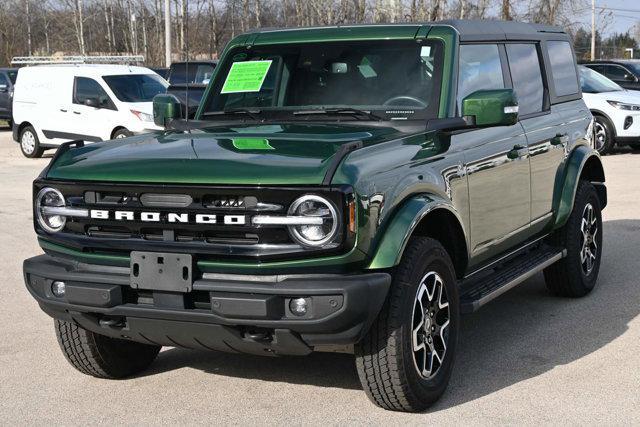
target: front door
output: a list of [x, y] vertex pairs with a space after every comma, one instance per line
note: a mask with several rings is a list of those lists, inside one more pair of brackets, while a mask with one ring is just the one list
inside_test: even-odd
[[[117, 122], [118, 112], [114, 103], [101, 85], [96, 80], [86, 77], [75, 77], [72, 102], [70, 106], [70, 115], [69, 132], [71, 139], [81, 139], [85, 141], [92, 142], [108, 139], [111, 131]], [[97, 106], [92, 106], [86, 105], [87, 99], [97, 100]]]
[[[518, 123], [511, 126], [494, 127], [464, 132], [452, 136], [452, 147], [457, 147], [465, 153], [465, 168], [468, 179], [469, 193], [469, 223], [472, 261], [471, 267], [501, 253], [509, 247], [524, 239], [530, 223], [530, 171], [527, 141], [522, 125]], [[460, 46], [460, 56], [458, 92], [458, 106], [467, 95], [479, 90], [502, 89], [509, 86], [504, 47], [493, 44], [469, 44]]]

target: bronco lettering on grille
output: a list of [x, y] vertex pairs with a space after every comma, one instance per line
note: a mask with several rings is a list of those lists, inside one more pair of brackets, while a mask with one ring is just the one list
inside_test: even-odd
[[90, 210], [90, 217], [93, 219], [123, 221], [130, 221], [151, 222], [158, 223], [162, 222], [171, 223], [177, 223], [214, 224], [237, 225], [246, 225], [246, 215], [232, 215], [200, 214], [176, 213], [170, 212], [163, 215], [159, 212], [146, 212], [120, 211], [98, 210]]

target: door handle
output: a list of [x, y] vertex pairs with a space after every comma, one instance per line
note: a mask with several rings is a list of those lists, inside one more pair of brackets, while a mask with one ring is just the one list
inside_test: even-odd
[[66, 112], [69, 110], [61, 108], [59, 111], [67, 113]]
[[562, 146], [566, 145], [569, 141], [569, 136], [566, 134], [558, 134], [553, 138], [550, 140], [551, 144], [555, 146], [562, 145]]
[[74, 111], [72, 112], [75, 114], [80, 115], [81, 113], [82, 112]]
[[511, 150], [507, 153], [507, 157], [510, 159], [515, 159], [525, 157], [528, 153], [528, 147], [525, 146], [520, 144], [518, 144], [514, 146], [512, 150]]

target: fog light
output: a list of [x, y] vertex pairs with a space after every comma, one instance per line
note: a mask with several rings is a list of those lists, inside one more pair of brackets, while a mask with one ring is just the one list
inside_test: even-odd
[[65, 295], [66, 287], [65, 283], [61, 281], [54, 281], [51, 286], [51, 290], [53, 294], [57, 297], [62, 297]]
[[292, 313], [297, 316], [304, 316], [307, 312], [307, 300], [304, 298], [295, 298], [297, 299], [292, 299], [289, 304], [289, 307]]

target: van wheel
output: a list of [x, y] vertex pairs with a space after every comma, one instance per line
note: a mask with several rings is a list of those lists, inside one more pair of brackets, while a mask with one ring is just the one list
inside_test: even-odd
[[596, 115], [594, 119], [595, 149], [601, 154], [606, 154], [611, 151], [614, 145], [614, 137], [613, 126], [607, 118], [600, 116]]
[[20, 147], [23, 155], [28, 158], [40, 158], [45, 150], [40, 147], [39, 140], [37, 134], [35, 130], [32, 126], [26, 126], [22, 131], [20, 135]]
[[602, 219], [600, 205], [596, 190], [590, 182], [580, 180], [578, 186], [573, 209], [567, 222], [552, 238], [554, 244], [567, 249], [567, 256], [544, 270], [544, 276], [547, 288], [555, 295], [569, 297], [581, 297], [588, 294], [595, 286], [599, 271], [602, 254]]
[[113, 139], [119, 139], [129, 137], [133, 135], [134, 134], [127, 129], [125, 128], [119, 128], [113, 135]]
[[402, 260], [395, 273], [391, 289], [383, 308], [367, 334], [355, 348], [357, 371], [366, 395], [377, 405], [388, 410], [411, 412], [423, 411], [439, 399], [446, 389], [453, 367], [459, 324], [459, 297], [452, 261], [438, 240], [424, 237], [414, 237], [409, 242]]

